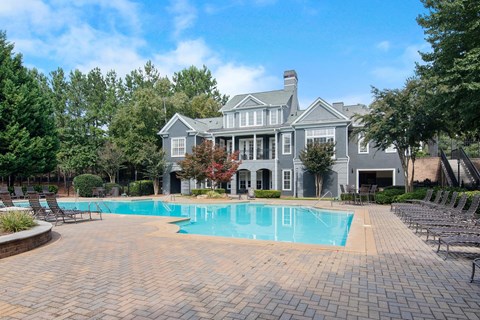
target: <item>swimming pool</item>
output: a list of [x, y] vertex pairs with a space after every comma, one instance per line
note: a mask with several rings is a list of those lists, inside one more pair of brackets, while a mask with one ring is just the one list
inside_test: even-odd
[[[351, 212], [330, 211], [298, 206], [278, 206], [255, 203], [201, 204], [182, 204], [148, 200], [140, 201], [104, 201], [98, 202], [105, 204], [112, 213], [123, 214], [158, 216], [185, 217], [191, 220], [179, 223], [180, 233], [189, 234], [196, 234], [227, 237], [315, 244], [345, 246], [353, 217]], [[88, 211], [89, 202], [60, 202], [66, 208], [75, 208]]]

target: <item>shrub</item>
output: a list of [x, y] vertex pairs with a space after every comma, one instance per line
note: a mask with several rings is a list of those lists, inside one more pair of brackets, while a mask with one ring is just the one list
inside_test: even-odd
[[139, 180], [130, 183], [129, 186], [128, 192], [130, 196], [137, 196], [150, 195], [154, 194], [153, 181], [151, 180]]
[[213, 199], [217, 198], [221, 198], [224, 196], [221, 193], [217, 192], [215, 191], [217, 190], [211, 190], [206, 193], [207, 198], [213, 198]]
[[6, 232], [18, 232], [23, 230], [27, 230], [35, 226], [36, 224], [33, 218], [29, 213], [22, 211], [11, 211], [0, 215], [0, 229]]
[[92, 189], [97, 187], [101, 187], [103, 186], [103, 182], [102, 178], [96, 175], [90, 174], [81, 174], [83, 175], [76, 176], [73, 181], [74, 188], [75, 192], [79, 189], [79, 195], [82, 197], [92, 197]]
[[427, 188], [416, 188], [414, 191], [414, 192], [405, 193], [401, 195], [396, 196], [393, 198], [393, 202], [407, 202], [407, 200], [417, 199], [419, 200], [424, 199], [427, 191]]
[[255, 197], [260, 198], [280, 198], [281, 194], [281, 191], [275, 190], [254, 190]]
[[376, 203], [381, 204], [388, 204], [392, 203], [395, 197], [404, 194], [404, 187], [388, 187], [383, 190], [385, 191], [377, 192], [376, 195]]
[[203, 195], [208, 193], [208, 192], [212, 191], [218, 194], [223, 194], [225, 193], [225, 189], [221, 188], [218, 188], [214, 190], [210, 189], [206, 188], [208, 189], [192, 189], [191, 192], [193, 196]]

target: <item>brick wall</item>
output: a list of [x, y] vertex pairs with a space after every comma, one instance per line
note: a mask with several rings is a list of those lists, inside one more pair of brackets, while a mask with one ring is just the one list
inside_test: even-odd
[[0, 243], [0, 259], [10, 256], [25, 252], [33, 249], [46, 243], [52, 239], [51, 228], [47, 231], [39, 234], [32, 237], [21, 239], [16, 240], [4, 243]]

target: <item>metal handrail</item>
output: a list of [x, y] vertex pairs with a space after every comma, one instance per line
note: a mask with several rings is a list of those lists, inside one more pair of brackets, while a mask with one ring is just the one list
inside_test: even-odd
[[457, 152], [457, 159], [461, 160], [466, 170], [466, 171], [470, 176], [470, 177], [478, 187], [479, 183], [480, 185], [480, 174], [479, 172], [466, 153], [464, 149], [460, 147]]
[[91, 201], [90, 203], [89, 201], [88, 208], [90, 212], [91, 210], [91, 206], [92, 204], [96, 206], [97, 211], [102, 212], [103, 212], [101, 206], [100, 207], [99, 203], [103, 204], [103, 205], [110, 214], [111, 212], [111, 211], [107, 204], [106, 204], [102, 201]]
[[441, 148], [440, 151], [440, 156], [442, 167], [446, 173], [447, 181], [451, 186], [458, 186], [458, 182], [456, 177], [455, 176], [448, 160], [445, 153]]
[[[330, 194], [332, 199], [334, 198], [333, 194], [329, 189], [325, 194], [321, 196], [313, 206], [314, 207], [321, 201], [324, 199], [327, 194]], [[330, 200], [331, 204], [332, 208], [333, 206], [333, 200]]]

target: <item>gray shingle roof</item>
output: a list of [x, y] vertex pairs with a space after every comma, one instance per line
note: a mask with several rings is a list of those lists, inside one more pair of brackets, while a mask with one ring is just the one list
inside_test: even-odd
[[183, 115], [180, 116], [195, 130], [199, 132], [206, 132], [212, 129], [217, 129], [222, 127], [223, 125], [223, 118], [221, 117], [209, 118], [197, 119], [193, 119]]
[[232, 110], [235, 106], [248, 96], [250, 95], [268, 105], [277, 106], [286, 105], [292, 95], [292, 91], [278, 90], [273, 91], [261, 92], [256, 93], [252, 93], [237, 95], [232, 98], [222, 107], [220, 111], [224, 112]]

